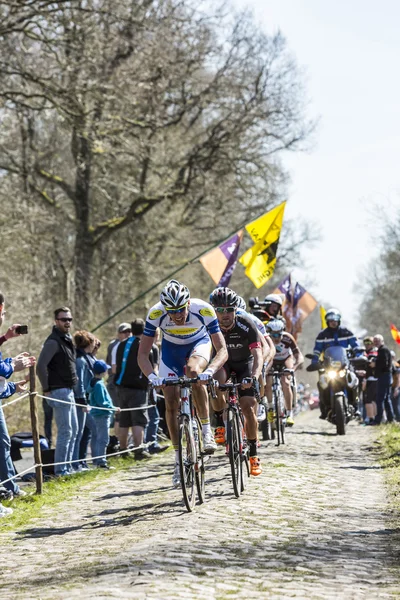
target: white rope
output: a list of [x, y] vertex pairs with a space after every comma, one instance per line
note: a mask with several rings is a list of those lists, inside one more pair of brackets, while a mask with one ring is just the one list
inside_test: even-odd
[[4, 408], [21, 400], [29, 396], [29, 392], [26, 393], [9, 402], [5, 404], [0, 405], [1, 408]]
[[123, 412], [141, 410], [147, 410], [147, 409], [158, 405], [156, 404], [147, 404], [141, 407], [131, 408], [127, 408], [119, 409], [118, 407], [108, 408], [94, 406], [88, 405], [77, 404], [76, 402], [70, 402], [54, 398], [49, 396], [45, 396], [37, 394], [38, 397], [43, 398], [57, 402], [70, 405], [76, 405], [76, 407], [85, 408], [89, 408], [93, 410], [99, 410], [119, 412]]
[[36, 463], [29, 468], [21, 472], [10, 478], [0, 482], [0, 486], [15, 479], [26, 473], [31, 471], [37, 467], [46, 467], [62, 465], [69, 465], [75, 463], [84, 461], [87, 462], [93, 462], [94, 460], [116, 456], [132, 452], [139, 449], [146, 449], [157, 442], [153, 441], [136, 447], [130, 448], [113, 453], [102, 455], [100, 456], [82, 459], [78, 459], [66, 462], [66, 461], [54, 463]]

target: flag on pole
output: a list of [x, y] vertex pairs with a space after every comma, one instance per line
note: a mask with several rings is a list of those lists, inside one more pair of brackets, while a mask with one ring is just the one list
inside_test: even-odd
[[325, 316], [326, 316], [326, 311], [322, 305], [321, 304], [319, 308], [320, 312], [321, 324], [321, 328], [324, 329], [327, 327]]
[[302, 331], [302, 324], [305, 320], [317, 306], [317, 300], [297, 281], [293, 294], [293, 305], [292, 328], [292, 333], [296, 335]]
[[286, 202], [284, 202], [254, 221], [245, 226], [253, 241], [254, 245], [241, 256], [239, 261], [245, 268], [245, 274], [252, 282], [256, 288], [260, 288], [270, 279], [273, 274], [276, 263], [276, 257], [280, 234], [282, 229], [283, 219]]
[[391, 334], [395, 342], [400, 345], [400, 331], [396, 328], [394, 324], [391, 324]]
[[293, 294], [292, 285], [291, 274], [289, 274], [283, 279], [277, 287], [272, 293], [275, 294], [284, 294], [286, 302], [290, 304], [292, 304]]
[[239, 232], [200, 258], [200, 262], [216, 284], [219, 286], [227, 287], [228, 286], [236, 265], [239, 251], [240, 243], [243, 237], [243, 230], [240, 230]]

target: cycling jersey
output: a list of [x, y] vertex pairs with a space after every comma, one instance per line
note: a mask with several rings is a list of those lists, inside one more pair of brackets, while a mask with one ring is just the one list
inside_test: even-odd
[[254, 348], [261, 348], [261, 343], [259, 340], [258, 331], [254, 323], [249, 316], [237, 314], [233, 328], [226, 332], [222, 331], [226, 344], [228, 352], [228, 362], [232, 369], [234, 369], [234, 363], [244, 363], [254, 360], [251, 351]]
[[240, 315], [244, 315], [250, 318], [255, 324], [257, 328], [263, 336], [266, 336], [267, 334], [265, 327], [263, 323], [257, 316], [242, 309], [237, 309], [237, 314]]
[[148, 313], [145, 324], [144, 335], [151, 337], [155, 337], [156, 329], [159, 327], [163, 333], [163, 340], [179, 345], [186, 345], [208, 337], [213, 334], [220, 332], [218, 321], [213, 307], [209, 304], [199, 299], [191, 299], [186, 322], [182, 325], [176, 325], [170, 317], [161, 302], [158, 303], [151, 308]]
[[286, 332], [284, 332], [280, 342], [275, 345], [276, 354], [274, 358], [274, 362], [284, 362], [288, 357], [293, 355], [299, 353], [299, 349], [295, 340], [291, 335]]

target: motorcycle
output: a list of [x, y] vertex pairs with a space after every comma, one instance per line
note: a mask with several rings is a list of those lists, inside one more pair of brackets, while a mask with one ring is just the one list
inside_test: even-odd
[[[307, 367], [306, 371], [319, 371], [319, 383], [321, 390], [329, 390], [330, 406], [327, 416], [327, 420], [336, 426], [337, 435], [345, 435], [346, 431], [346, 424], [355, 416], [355, 407], [349, 402], [348, 393], [349, 388], [356, 389], [359, 383], [358, 379], [351, 368], [350, 359], [353, 355], [353, 349], [346, 349], [341, 346], [331, 346], [324, 351], [323, 360], [317, 364], [312, 364]], [[307, 353], [306, 358], [313, 358], [313, 355]]]

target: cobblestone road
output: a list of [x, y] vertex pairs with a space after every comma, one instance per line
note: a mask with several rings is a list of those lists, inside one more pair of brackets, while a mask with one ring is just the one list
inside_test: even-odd
[[351, 423], [345, 437], [337, 438], [332, 426], [319, 420], [314, 412], [298, 418], [294, 430], [289, 433], [286, 447], [277, 448], [271, 443], [261, 449], [264, 470], [261, 476], [251, 480], [245, 494], [238, 500], [233, 497], [229, 481], [227, 460], [221, 450], [208, 465], [207, 502], [190, 515], [184, 510], [179, 492], [170, 487], [172, 453], [121, 474], [112, 474], [106, 483], [87, 485], [73, 498], [60, 505], [55, 514], [44, 515], [26, 530], [10, 534], [0, 534], [0, 599], [131, 598], [137, 600], [182, 599], [226, 600], [233, 598], [263, 598], [346, 599], [399, 597], [399, 574], [395, 563], [400, 534], [386, 518], [387, 508], [382, 471], [373, 459], [374, 430]]

